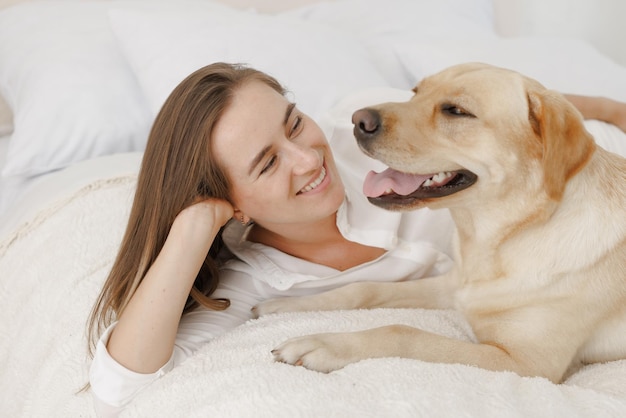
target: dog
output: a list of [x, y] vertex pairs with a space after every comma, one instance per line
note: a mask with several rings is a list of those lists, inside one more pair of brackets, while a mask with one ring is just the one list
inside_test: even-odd
[[460, 341], [399, 324], [350, 333], [332, 333], [306, 336], [286, 341], [273, 351], [276, 360], [327, 373], [362, 359], [393, 356], [433, 362], [471, 365], [494, 371], [511, 371], [523, 376], [542, 376], [558, 384], [582, 364], [626, 359], [626, 160], [598, 146], [585, 128], [580, 113], [563, 96], [514, 71], [480, 63], [457, 64], [425, 79], [413, 89], [414, 96], [405, 103], [385, 103], [356, 111], [352, 116], [355, 138], [363, 152], [405, 175], [399, 177], [415, 183], [398, 188], [415, 190], [403, 196], [371, 172], [363, 187], [372, 204], [395, 211], [448, 208], [455, 224], [455, 266], [442, 276], [397, 283], [355, 283], [313, 296], [269, 300], [254, 307], [258, 316], [274, 312], [385, 307], [408, 308], [456, 309], [465, 317], [475, 334], [476, 342]]

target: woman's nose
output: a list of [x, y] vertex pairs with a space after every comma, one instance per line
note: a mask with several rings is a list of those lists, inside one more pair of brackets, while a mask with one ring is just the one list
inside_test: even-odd
[[294, 145], [292, 152], [293, 170], [295, 175], [305, 174], [311, 171], [318, 169], [320, 165], [320, 157], [317, 151], [313, 148], [300, 146], [296, 144], [291, 144]]

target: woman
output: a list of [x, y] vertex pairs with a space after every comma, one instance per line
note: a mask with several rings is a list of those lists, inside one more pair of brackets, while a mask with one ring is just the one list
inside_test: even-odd
[[[405, 214], [387, 212], [369, 204], [359, 190], [363, 175], [355, 165], [363, 157], [354, 144], [338, 146], [349, 154], [342, 177], [322, 129], [284, 97], [285, 90], [275, 79], [257, 70], [218, 62], [196, 71], [177, 86], [165, 103], [154, 124], [145, 151], [130, 218], [120, 251], [93, 311], [90, 324], [90, 335], [96, 349], [89, 380], [101, 415], [116, 414], [140, 390], [184, 360], [204, 342], [251, 318], [250, 308], [265, 298], [316, 293], [358, 280], [400, 281], [443, 273], [452, 263], [447, 251], [452, 225], [445, 211], [422, 211]], [[599, 99], [573, 97], [591, 113], [609, 102], [606, 113], [620, 105]]]

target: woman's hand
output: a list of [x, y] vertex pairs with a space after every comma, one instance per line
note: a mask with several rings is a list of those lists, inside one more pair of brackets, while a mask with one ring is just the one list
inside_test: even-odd
[[214, 198], [207, 199], [197, 199], [196, 202], [182, 210], [177, 216], [172, 226], [170, 233], [180, 233], [184, 240], [188, 240], [188, 244], [192, 245], [199, 245], [206, 250], [204, 254], [208, 251], [218, 230], [234, 215], [234, 210], [231, 204], [225, 200]]
[[212, 198], [204, 199], [198, 198], [194, 203], [181, 211], [177, 218], [184, 217], [190, 217], [194, 218], [198, 221], [216, 223], [221, 227], [233, 216], [234, 210], [231, 204], [227, 201], [223, 199]]

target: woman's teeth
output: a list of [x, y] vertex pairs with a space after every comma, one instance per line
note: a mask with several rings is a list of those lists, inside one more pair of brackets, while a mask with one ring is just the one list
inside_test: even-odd
[[317, 179], [316, 179], [300, 190], [299, 193], [305, 193], [310, 191], [314, 189], [324, 180], [326, 176], [326, 172], [325, 167], [322, 167], [320, 174]]

